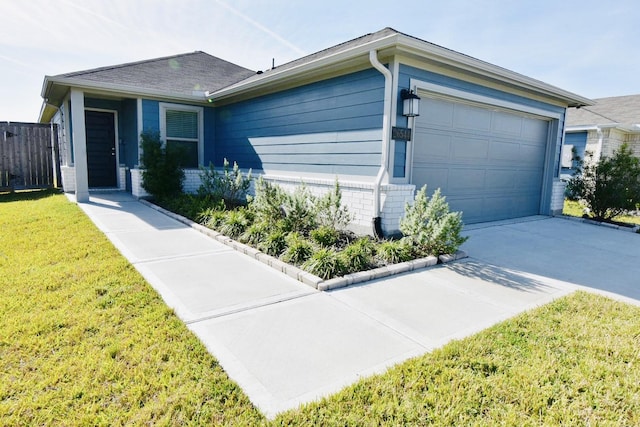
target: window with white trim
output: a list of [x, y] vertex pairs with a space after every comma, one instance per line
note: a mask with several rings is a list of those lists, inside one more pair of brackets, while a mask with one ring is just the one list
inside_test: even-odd
[[161, 133], [168, 147], [177, 147], [181, 149], [184, 154], [184, 168], [196, 168], [201, 164], [203, 133], [203, 111], [201, 107], [184, 106], [175, 104], [160, 104], [161, 124]]

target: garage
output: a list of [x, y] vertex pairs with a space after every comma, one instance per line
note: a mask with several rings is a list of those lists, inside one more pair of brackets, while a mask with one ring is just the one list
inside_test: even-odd
[[547, 147], [549, 138], [549, 119], [521, 111], [424, 92], [420, 92], [420, 115], [414, 119], [413, 162], [411, 181], [418, 189], [427, 184], [430, 193], [440, 187], [453, 211], [463, 211], [463, 219], [466, 224], [536, 215], [540, 213]]

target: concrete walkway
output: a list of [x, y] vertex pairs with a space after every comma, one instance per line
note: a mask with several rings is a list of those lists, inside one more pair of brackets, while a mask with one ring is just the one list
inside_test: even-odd
[[[586, 285], [598, 280], [588, 272], [578, 277], [567, 277], [563, 268], [546, 268], [559, 254], [554, 252], [557, 234], [568, 226], [575, 235], [591, 233], [597, 227], [554, 219], [468, 230], [471, 238], [465, 248], [472, 256], [465, 260], [329, 292], [319, 292], [184, 225], [140, 203], [126, 193], [96, 194], [81, 208], [142, 274], [219, 361], [230, 377], [240, 385], [254, 404], [268, 416], [333, 393], [364, 376], [380, 372], [397, 363], [439, 347], [452, 339], [467, 336], [530, 308], [543, 304], [573, 291], [584, 277]], [[640, 237], [611, 230], [597, 230], [597, 235], [584, 252], [591, 253], [606, 244], [610, 235], [622, 234], [627, 250], [637, 253], [615, 265], [609, 283], [619, 283], [625, 295], [636, 296], [632, 282], [618, 281], [613, 276], [626, 278], [629, 262], [638, 263]], [[581, 258], [583, 251], [579, 250], [565, 265], [568, 269], [588, 268], [591, 257]], [[522, 252], [523, 248], [543, 255], [539, 259]], [[528, 243], [532, 233], [527, 227], [537, 230], [533, 243]], [[566, 250], [581, 246], [573, 241]]]

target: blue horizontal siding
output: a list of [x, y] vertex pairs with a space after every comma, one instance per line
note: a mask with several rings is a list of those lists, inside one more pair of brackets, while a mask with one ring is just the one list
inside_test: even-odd
[[142, 99], [142, 131], [160, 132], [159, 101], [152, 100]]
[[216, 110], [216, 144], [214, 156], [216, 166], [222, 164], [223, 158], [237, 162], [242, 167], [257, 169], [362, 175], [375, 174], [380, 162], [382, 115], [384, 102], [384, 79], [380, 73], [371, 69], [221, 107]]
[[[582, 159], [584, 159], [585, 155], [588, 132], [586, 131], [582, 131], [580, 132], [571, 132], [565, 134], [565, 145], [573, 145], [577, 155]], [[562, 167], [562, 174], [567, 174], [571, 175], [575, 172], [575, 168], [566, 168]]]

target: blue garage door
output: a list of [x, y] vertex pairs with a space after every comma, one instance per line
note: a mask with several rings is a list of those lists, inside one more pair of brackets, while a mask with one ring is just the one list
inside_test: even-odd
[[539, 214], [547, 143], [549, 122], [545, 119], [506, 109], [443, 98], [430, 97], [422, 93], [420, 116], [416, 117], [414, 125], [414, 140], [412, 182], [419, 188], [426, 183], [430, 192], [440, 187], [452, 210], [462, 211], [465, 224], [513, 218]]

